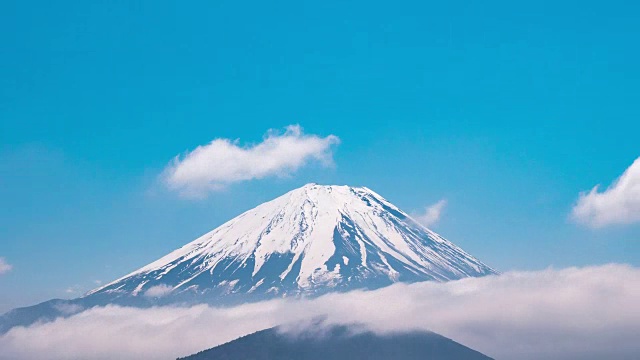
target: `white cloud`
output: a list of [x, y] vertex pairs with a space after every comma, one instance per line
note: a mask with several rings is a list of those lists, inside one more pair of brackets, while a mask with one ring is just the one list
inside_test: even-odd
[[76, 285], [71, 286], [66, 289], [65, 288], [65, 293], [71, 295], [79, 294], [82, 292], [82, 288], [80, 285], [76, 284]]
[[427, 282], [411, 284], [399, 284], [373, 291], [358, 291], [341, 294], [331, 294], [312, 300], [276, 300], [227, 308], [214, 308], [203, 305], [188, 307], [159, 307], [144, 309], [111, 306], [94, 308], [55, 322], [15, 328], [0, 337], [0, 359], [141, 359], [167, 359], [194, 353], [271, 326], [325, 316], [327, 324], [358, 324], [378, 333], [426, 329], [434, 331], [498, 359], [528, 360], [601, 359], [633, 359], [640, 351], [637, 335], [640, 331], [640, 286], [640, 269], [624, 265], [605, 266], [531, 272], [511, 272], [498, 276], [465, 279], [446, 283]]
[[173, 287], [169, 286], [163, 284], [153, 286], [148, 289], [144, 294], [145, 297], [159, 298], [169, 294], [172, 291]]
[[60, 303], [61, 304], [57, 304], [54, 306], [57, 310], [66, 315], [75, 314], [80, 312], [85, 309], [80, 305], [76, 304], [72, 304]]
[[447, 203], [447, 200], [442, 199], [436, 203], [426, 207], [423, 212], [413, 214], [412, 217], [421, 224], [426, 227], [434, 226], [440, 219], [442, 213]]
[[13, 269], [13, 266], [6, 262], [6, 261], [4, 258], [0, 257], [0, 275], [7, 273]]
[[238, 142], [227, 139], [216, 139], [206, 145], [200, 146], [181, 157], [177, 156], [167, 167], [162, 175], [168, 187], [188, 197], [203, 197], [209, 192], [219, 190], [231, 183], [274, 176], [286, 176], [296, 171], [310, 161], [315, 160], [326, 166], [333, 164], [333, 145], [339, 144], [339, 138], [333, 135], [322, 137], [316, 135], [304, 134], [302, 128], [298, 125], [292, 125], [287, 127], [284, 133], [280, 134], [273, 130], [268, 132], [262, 142], [251, 146], [239, 146]]
[[621, 224], [628, 224], [636, 222], [640, 222], [640, 157], [633, 162], [633, 163], [612, 185], [603, 192], [598, 192], [600, 185], [596, 185], [589, 193], [581, 193], [579, 198], [572, 211], [572, 217], [575, 221], [594, 228], [600, 228], [608, 225]]

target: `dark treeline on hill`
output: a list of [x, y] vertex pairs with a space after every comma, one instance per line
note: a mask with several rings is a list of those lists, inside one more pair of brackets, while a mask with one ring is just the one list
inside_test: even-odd
[[432, 332], [415, 332], [380, 336], [370, 332], [352, 334], [347, 327], [334, 327], [314, 336], [309, 334], [296, 336], [282, 333], [275, 328], [260, 331], [227, 343], [178, 360], [344, 360], [490, 360], [492, 359], [476, 351], [447, 338]]

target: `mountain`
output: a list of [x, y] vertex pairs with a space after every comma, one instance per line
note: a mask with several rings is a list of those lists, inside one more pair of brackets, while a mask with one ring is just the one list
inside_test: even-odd
[[199, 353], [178, 360], [268, 360], [272, 359], [287, 360], [387, 360], [391, 359], [398, 360], [490, 360], [492, 359], [476, 351], [447, 338], [432, 332], [422, 332], [396, 333], [388, 335], [377, 335], [371, 332], [357, 333], [353, 334], [348, 328], [342, 326], [331, 328], [321, 333], [313, 335], [292, 335], [281, 332], [274, 328], [261, 331]]
[[59, 316], [68, 316], [90, 307], [111, 304], [141, 307], [177, 303], [206, 303], [222, 305], [280, 297], [316, 296], [330, 291], [346, 291], [357, 288], [376, 289], [396, 282], [443, 281], [494, 274], [495, 271], [444, 238], [419, 224], [403, 211], [367, 187], [331, 186], [308, 184], [248, 211], [154, 262], [74, 300], [53, 300], [26, 308], [15, 309], [0, 317], [0, 334], [13, 326], [33, 323], [37, 319], [52, 319]]
[[378, 288], [398, 281], [409, 282], [429, 280], [443, 281], [495, 273], [495, 271], [440, 236], [419, 224], [404, 212], [373, 191], [365, 187], [331, 186], [308, 184], [242, 214], [177, 250], [148, 265], [91, 292], [87, 296], [104, 296], [112, 299], [150, 295], [174, 296], [195, 295], [210, 299], [309, 295], [360, 288]]

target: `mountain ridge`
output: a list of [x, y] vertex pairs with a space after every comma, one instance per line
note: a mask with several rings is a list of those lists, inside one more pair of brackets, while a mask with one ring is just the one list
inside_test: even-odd
[[492, 358], [443, 336], [432, 332], [418, 331], [380, 335], [369, 332], [353, 332], [348, 326], [335, 326], [324, 329], [316, 329], [316, 333], [287, 334], [276, 328], [267, 329], [244, 336], [232, 341], [177, 360], [266, 360], [270, 359], [291, 360], [386, 360], [390, 359], [399, 360], [492, 360]]

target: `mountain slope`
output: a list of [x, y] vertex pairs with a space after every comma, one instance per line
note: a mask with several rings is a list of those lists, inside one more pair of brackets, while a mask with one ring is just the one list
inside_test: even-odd
[[124, 277], [91, 292], [87, 296], [98, 296], [113, 299], [151, 295], [193, 295], [210, 299], [253, 296], [261, 297], [307, 295], [315, 295], [328, 291], [382, 287], [397, 281], [410, 282], [428, 280], [443, 281], [495, 273], [495, 271], [437, 234], [418, 224], [405, 213], [368, 188], [309, 184], [244, 213], [168, 255]]
[[52, 300], [33, 306], [13, 310], [0, 317], [0, 334], [17, 325], [28, 325], [40, 319], [46, 321], [62, 316], [66, 317], [91, 307], [112, 304], [142, 307], [170, 304], [208, 303], [219, 306], [286, 296], [314, 296], [333, 291], [346, 291], [359, 288], [375, 289], [400, 281], [409, 282], [430, 280], [443, 281], [497, 273], [449, 241], [420, 225], [404, 212], [371, 190], [366, 188], [308, 184], [244, 213], [177, 250], [148, 265], [79, 298], [70, 300]]
[[315, 336], [307, 335], [295, 335], [282, 334], [276, 329], [270, 329], [261, 331], [205, 351], [183, 358], [183, 360], [267, 360], [271, 359], [288, 360], [387, 360], [391, 359], [398, 360], [491, 360], [491, 358], [440, 335], [428, 332], [399, 333], [383, 336], [368, 332], [356, 334], [351, 334], [346, 327], [335, 327]]

